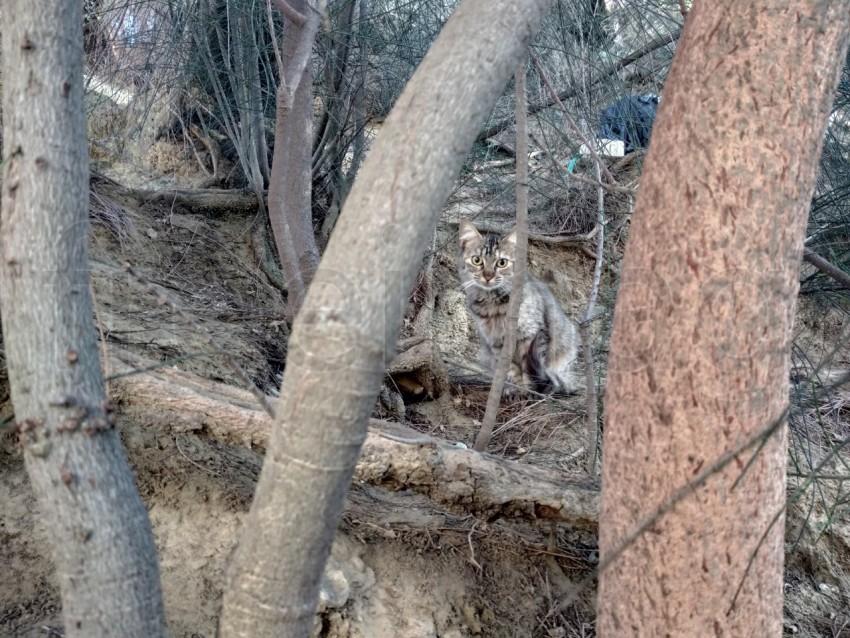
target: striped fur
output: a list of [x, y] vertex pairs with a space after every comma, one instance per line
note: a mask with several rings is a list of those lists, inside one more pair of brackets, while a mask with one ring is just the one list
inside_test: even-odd
[[[559, 392], [567, 394], [578, 389], [572, 372], [572, 365], [577, 355], [578, 333], [576, 325], [566, 316], [547, 285], [526, 273], [518, 319], [516, 346], [507, 380], [521, 389], [545, 393]], [[458, 266], [462, 287], [466, 295], [468, 308], [475, 318], [479, 329], [480, 359], [483, 366], [492, 372], [497, 364], [507, 330], [509, 305], [516, 244], [515, 232], [502, 237], [492, 233], [481, 234], [470, 221], [460, 222]]]

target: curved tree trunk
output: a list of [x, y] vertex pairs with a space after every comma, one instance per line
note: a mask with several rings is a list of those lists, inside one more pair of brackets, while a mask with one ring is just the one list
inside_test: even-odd
[[311, 165], [313, 120], [312, 81], [309, 61], [319, 24], [319, 16], [312, 2], [305, 0], [273, 0], [286, 19], [282, 37], [282, 66], [279, 71], [281, 77], [277, 95], [275, 139], [268, 197], [269, 217], [287, 283], [291, 316], [297, 314], [319, 261], [319, 252], [312, 225], [312, 178]]
[[405, 301], [442, 206], [478, 130], [539, 25], [551, 0], [463, 0], [410, 82], [383, 127], [355, 183], [293, 329], [278, 416], [245, 530], [230, 569], [220, 628], [223, 636], [307, 636], [313, 624], [320, 576], [326, 560], [388, 358], [392, 357]]
[[118, 436], [112, 426], [99, 362], [88, 278], [88, 162], [82, 88], [83, 72], [82, 3], [44, 0], [9, 0], [2, 8], [4, 136], [6, 152], [3, 184], [0, 277], [3, 329], [12, 398], [24, 452], [25, 463], [51, 541], [62, 598], [66, 637], [130, 636], [153, 637], [163, 635], [163, 613], [155, 547], [146, 511], [138, 494]]
[[[672, 68], [653, 137], [637, 204], [617, 305], [606, 396], [600, 546], [603, 564], [613, 561], [600, 577], [598, 635], [779, 636], [782, 631], [784, 517], [770, 527], [785, 505], [786, 434], [783, 415], [787, 407], [790, 343], [805, 225], [823, 134], [848, 38], [850, 3], [820, 0], [752, 0], [748, 2], [694, 3]], [[618, 555], [623, 539], [648, 520], [648, 529]], [[670, 509], [671, 497], [698, 478], [701, 484]], [[748, 439], [765, 443], [736, 454]]]

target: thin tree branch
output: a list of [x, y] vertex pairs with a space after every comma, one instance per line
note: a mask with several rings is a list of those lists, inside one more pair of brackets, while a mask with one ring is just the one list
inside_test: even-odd
[[568, 125], [579, 139], [588, 149], [594, 161], [600, 168], [610, 183], [616, 185], [617, 181], [603, 163], [595, 149], [595, 145], [591, 143], [583, 133], [570, 115], [562, 102], [556, 93], [545, 71], [536, 56], [532, 52], [531, 57], [538, 73], [557, 106], [561, 110]]
[[[562, 102], [576, 96], [581, 90], [589, 89], [608, 77], [613, 75], [619, 71], [658, 49], [677, 41], [682, 34], [682, 26], [670, 33], [661, 35], [618, 61], [612, 63], [605, 67], [589, 83], [582, 80], [576, 80], [566, 89], [556, 95]], [[482, 141], [495, 135], [508, 128], [513, 122], [513, 118], [509, 117], [487, 128], [478, 135], [476, 141]], [[554, 105], [555, 101], [551, 99], [537, 105], [532, 106], [527, 110], [530, 116]]]
[[601, 187], [611, 192], [627, 194], [633, 197], [637, 194], [637, 189], [626, 186], [622, 186], [617, 184], [612, 184], [606, 183], [596, 180], [590, 179], [584, 176], [573, 173], [568, 173], [569, 179], [578, 182], [592, 186]]
[[503, 345], [494, 374], [482, 423], [474, 444], [474, 449], [479, 452], [485, 451], [492, 435], [506, 378], [512, 364], [516, 342], [518, 317], [526, 271], [527, 253], [528, 172], [528, 147], [526, 107], [526, 65], [524, 57], [516, 68], [515, 74], [516, 134], [516, 241], [514, 271], [512, 279], [506, 330]]
[[841, 284], [843, 288], [850, 290], [850, 275], [808, 248], [804, 248], [803, 257], [809, 263]]
[[600, 183], [597, 189], [598, 206], [596, 230], [598, 228], [596, 260], [591, 291], [586, 309], [580, 325], [580, 333], [582, 344], [586, 378], [587, 410], [587, 453], [586, 469], [589, 475], [593, 475], [597, 458], [598, 438], [598, 403], [593, 354], [590, 331], [590, 325], [595, 317], [594, 312], [600, 284], [604, 251], [604, 233], [606, 221], [604, 211], [604, 190], [601, 183], [601, 168], [598, 162], [595, 166], [596, 178]]
[[283, 61], [277, 37], [272, 10], [272, 4], [273, 0], [267, 0], [267, 16], [269, 33], [273, 48], [275, 58], [279, 70], [283, 70]]

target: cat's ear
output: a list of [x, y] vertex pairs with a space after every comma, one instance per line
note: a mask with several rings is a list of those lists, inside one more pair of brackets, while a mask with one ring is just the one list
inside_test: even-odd
[[511, 249], [516, 249], [517, 239], [516, 231], [512, 231], [511, 233], [506, 236], [502, 239], [502, 243], [504, 243]]
[[459, 224], [459, 241], [461, 249], [465, 248], [467, 244], [473, 241], [477, 241], [481, 239], [481, 235], [471, 222], [467, 220], [462, 220]]

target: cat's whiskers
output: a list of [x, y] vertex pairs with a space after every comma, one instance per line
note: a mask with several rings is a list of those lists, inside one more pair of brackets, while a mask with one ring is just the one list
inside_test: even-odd
[[469, 279], [471, 280], [461, 282], [461, 288], [465, 291], [473, 287], [480, 287], [480, 284], [473, 279]]

